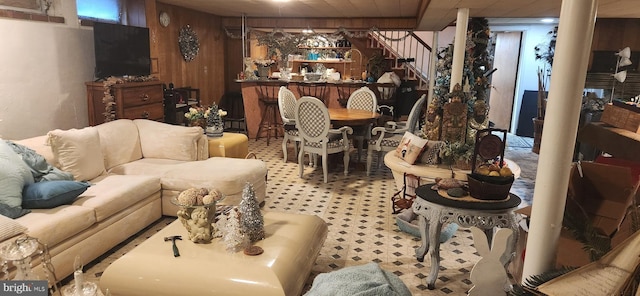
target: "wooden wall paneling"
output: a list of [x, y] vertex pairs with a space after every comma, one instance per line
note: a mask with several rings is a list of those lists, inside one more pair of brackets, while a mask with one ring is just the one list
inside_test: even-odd
[[243, 71], [242, 52], [242, 39], [237, 39], [226, 37], [225, 40], [225, 75], [226, 81], [225, 88], [225, 92], [241, 92], [241, 87], [240, 83], [235, 82], [239, 73]]
[[[166, 83], [173, 83], [175, 87], [183, 87], [188, 86], [200, 89], [202, 104], [207, 105], [219, 101], [224, 91], [226, 78], [225, 73], [224, 30], [222, 29], [220, 17], [180, 7], [157, 2], [156, 19], [161, 11], [165, 11], [169, 13], [171, 20], [168, 27], [159, 27], [157, 35], [159, 47], [158, 52], [159, 78]], [[180, 29], [186, 25], [190, 26], [197, 35], [200, 46], [197, 57], [188, 63], [183, 59], [178, 44]]]

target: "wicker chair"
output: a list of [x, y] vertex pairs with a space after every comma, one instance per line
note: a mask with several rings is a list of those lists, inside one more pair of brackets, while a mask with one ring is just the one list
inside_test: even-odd
[[375, 136], [369, 140], [366, 169], [367, 176], [370, 175], [372, 160], [374, 151], [378, 151], [378, 167], [380, 166], [382, 153], [395, 150], [399, 145], [403, 135], [406, 132], [416, 133], [419, 128], [420, 115], [425, 107], [426, 101], [426, 95], [422, 95], [413, 106], [408, 116], [407, 121], [397, 122], [387, 122], [386, 127], [376, 127], [372, 129], [371, 134]]
[[[373, 112], [377, 112], [377, 99], [375, 93], [365, 86], [353, 92], [350, 96], [347, 102], [347, 109], [353, 109], [364, 110]], [[354, 133], [353, 138], [357, 144], [358, 162], [360, 161], [363, 150], [363, 144], [365, 140], [371, 139], [371, 130], [373, 127], [372, 123], [366, 126], [354, 128]]]
[[328, 175], [327, 158], [329, 154], [344, 153], [344, 175], [348, 175], [349, 157], [349, 151], [350, 145], [348, 137], [354, 131], [349, 127], [345, 126], [338, 129], [330, 129], [331, 124], [328, 110], [324, 103], [318, 99], [313, 97], [301, 97], [298, 101], [295, 108], [295, 114], [296, 126], [299, 132], [301, 139], [301, 143], [298, 155], [298, 162], [300, 177], [302, 177], [304, 168], [303, 157], [305, 152], [309, 153], [320, 154], [322, 157], [322, 161], [324, 184], [328, 182]]

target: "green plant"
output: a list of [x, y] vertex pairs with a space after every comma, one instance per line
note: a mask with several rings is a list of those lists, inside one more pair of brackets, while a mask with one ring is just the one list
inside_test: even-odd
[[459, 161], [468, 162], [472, 159], [474, 152], [474, 146], [475, 145], [459, 141], [457, 142], [448, 142], [440, 149], [439, 154], [440, 157], [445, 164], [454, 164]]

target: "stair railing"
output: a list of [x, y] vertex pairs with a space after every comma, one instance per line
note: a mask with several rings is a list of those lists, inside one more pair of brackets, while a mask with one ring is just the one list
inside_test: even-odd
[[[432, 49], [428, 44], [412, 31], [381, 31], [377, 30], [370, 33], [371, 47], [379, 47], [383, 49], [383, 56], [395, 58], [394, 67], [404, 67], [405, 71], [405, 78], [410, 79], [417, 79], [419, 88], [423, 89], [428, 87], [428, 73], [429, 61]], [[401, 61], [414, 58], [413, 63], [399, 63], [398, 60]]]

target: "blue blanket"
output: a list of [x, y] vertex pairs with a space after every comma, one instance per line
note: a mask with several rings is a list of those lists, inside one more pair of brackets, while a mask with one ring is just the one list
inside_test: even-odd
[[386, 296], [410, 296], [411, 292], [409, 290], [399, 277], [392, 273], [381, 269], [378, 264], [372, 262], [364, 265], [348, 267], [335, 271], [318, 275], [314, 280], [311, 289], [304, 295], [307, 296]]
[[29, 167], [36, 182], [58, 180], [74, 180], [73, 175], [70, 173], [62, 171], [46, 162], [46, 159], [41, 155], [35, 152], [34, 150], [27, 147], [8, 140], [5, 140], [8, 145], [16, 152]]

